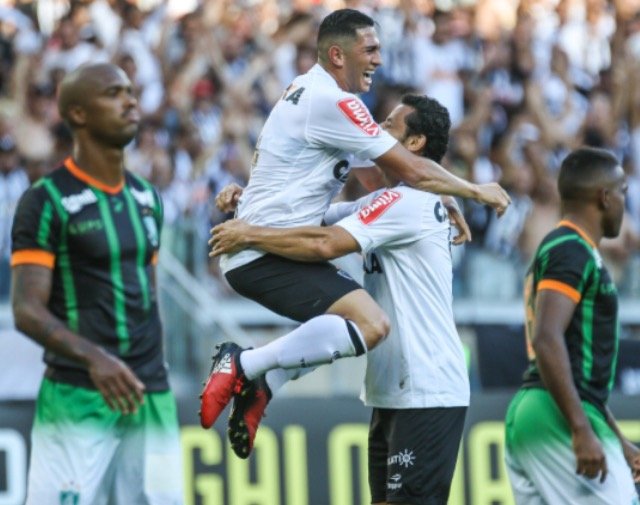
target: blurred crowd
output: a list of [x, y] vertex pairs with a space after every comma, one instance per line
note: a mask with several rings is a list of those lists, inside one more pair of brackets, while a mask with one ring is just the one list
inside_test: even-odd
[[[229, 182], [247, 183], [254, 144], [268, 112], [295, 75], [305, 72], [316, 62], [315, 36], [320, 20], [331, 10], [342, 7], [358, 8], [376, 19], [383, 50], [383, 67], [376, 72], [373, 90], [362, 97], [380, 122], [406, 91], [425, 93], [441, 101], [451, 113], [453, 130], [445, 165], [457, 174], [476, 182], [500, 181], [510, 192], [514, 204], [500, 220], [484, 207], [465, 202], [465, 212], [475, 237], [472, 243], [456, 251], [456, 295], [508, 299], [520, 297], [520, 276], [541, 238], [559, 220], [555, 176], [567, 151], [582, 144], [609, 148], [617, 154], [629, 176], [628, 208], [620, 238], [603, 244], [603, 253], [623, 294], [640, 298], [640, 85], [640, 0], [180, 0], [0, 1], [0, 298], [8, 292], [9, 227], [17, 199], [27, 186], [70, 154], [70, 137], [55, 108], [55, 90], [65, 73], [85, 62], [113, 61], [122, 67], [134, 83], [144, 118], [137, 138], [128, 149], [128, 168], [155, 183], [164, 198], [166, 226], [164, 246], [173, 251], [195, 275], [216, 277], [216, 264], [208, 261], [206, 243], [210, 226], [226, 218], [213, 207], [213, 196]], [[358, 197], [363, 190], [354, 179], [345, 187], [344, 198]], [[223, 282], [209, 284], [226, 293]]]

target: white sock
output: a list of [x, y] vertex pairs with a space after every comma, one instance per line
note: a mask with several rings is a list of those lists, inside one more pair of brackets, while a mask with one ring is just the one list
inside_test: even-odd
[[249, 379], [253, 379], [270, 370], [277, 368], [287, 369], [312, 367], [333, 362], [336, 359], [359, 355], [366, 351], [366, 347], [363, 342], [362, 337], [355, 324], [336, 315], [325, 314], [311, 319], [289, 333], [259, 348], [246, 350], [240, 356], [240, 362], [245, 375]]
[[296, 380], [305, 375], [315, 370], [315, 367], [309, 367], [303, 368], [286, 369], [278, 368], [267, 371], [265, 378], [270, 391], [273, 395], [290, 380]]

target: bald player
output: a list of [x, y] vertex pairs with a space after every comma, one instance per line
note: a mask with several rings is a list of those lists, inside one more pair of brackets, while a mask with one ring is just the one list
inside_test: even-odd
[[640, 481], [640, 454], [637, 447], [622, 435], [606, 403], [614, 381], [619, 339], [618, 303], [616, 289], [598, 251], [600, 240], [617, 236], [621, 225], [627, 188], [624, 171], [614, 155], [602, 149], [580, 148], [568, 155], [560, 169], [558, 187], [561, 198], [562, 219], [540, 244], [526, 278], [527, 338], [531, 348], [530, 363], [521, 389], [511, 402], [506, 419], [506, 459], [517, 505], [554, 504], [639, 504], [633, 480]]
[[44, 360], [47, 366], [36, 403], [27, 496], [27, 505], [92, 504], [182, 504], [183, 498], [176, 405], [167, 380], [154, 279], [162, 217], [161, 198], [151, 185], [124, 169], [124, 147], [135, 137], [140, 117], [131, 84], [125, 73], [113, 64], [85, 65], [65, 77], [59, 89], [58, 109], [73, 134], [73, 153], [61, 166], [35, 183], [23, 196], [17, 209], [12, 231], [12, 304], [16, 328], [45, 348]]

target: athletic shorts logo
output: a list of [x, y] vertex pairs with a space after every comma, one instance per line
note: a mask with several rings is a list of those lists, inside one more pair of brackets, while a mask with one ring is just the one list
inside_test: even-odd
[[389, 481], [387, 484], [387, 489], [390, 490], [397, 490], [402, 488], [402, 482], [400, 482], [402, 477], [400, 474], [397, 473], [389, 477]]
[[361, 210], [358, 215], [359, 220], [365, 225], [369, 225], [377, 219], [383, 214], [395, 203], [402, 197], [401, 193], [391, 190], [386, 190], [386, 191], [373, 200], [373, 202]]
[[389, 457], [387, 461], [388, 466], [392, 465], [397, 464], [402, 467], [407, 468], [414, 465], [416, 458], [412, 451], [407, 449], [400, 451], [396, 454]]
[[340, 100], [337, 104], [338, 106], [351, 122], [361, 129], [364, 133], [370, 136], [377, 136], [380, 130], [379, 126], [373, 119], [367, 108], [361, 101], [356, 98], [347, 98]]

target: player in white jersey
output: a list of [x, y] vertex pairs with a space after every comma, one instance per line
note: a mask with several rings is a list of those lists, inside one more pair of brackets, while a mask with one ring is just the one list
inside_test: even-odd
[[[479, 199], [503, 213], [509, 203], [509, 197], [498, 184], [475, 185], [453, 176], [434, 161], [414, 155], [376, 124], [366, 107], [354, 93], [367, 91], [371, 84], [372, 74], [380, 64], [380, 46], [372, 19], [356, 10], [344, 9], [332, 13], [323, 20], [318, 33], [318, 63], [306, 74], [296, 78], [273, 109], [261, 133], [248, 186], [239, 203], [238, 216], [252, 224], [277, 227], [319, 225], [332, 198], [340, 189], [354, 157], [372, 159], [385, 173], [417, 189]], [[232, 398], [236, 398], [230, 424], [238, 425], [247, 444], [240, 444], [239, 456], [248, 456], [256, 429], [269, 395], [261, 380], [262, 370], [326, 364], [338, 358], [359, 355], [374, 347], [388, 333], [389, 323], [386, 314], [357, 283], [328, 263], [302, 264], [253, 249], [223, 258], [222, 267], [228, 282], [239, 293], [260, 303], [273, 311], [304, 323], [291, 333], [259, 349], [245, 351], [231, 343], [221, 346], [201, 396], [201, 425], [206, 428], [211, 426]], [[242, 398], [251, 398], [260, 396], [250, 413]], [[272, 376], [267, 382], [278, 381]]]
[[[469, 400], [469, 383], [462, 346], [455, 326], [452, 307], [452, 269], [450, 249], [450, 225], [447, 213], [438, 195], [417, 190], [401, 184], [391, 189], [381, 190], [357, 201], [332, 205], [324, 217], [325, 222], [334, 226], [280, 229], [251, 226], [242, 221], [229, 221], [216, 227], [211, 241], [214, 255], [250, 246], [300, 261], [315, 261], [331, 259], [352, 252], [361, 251], [365, 256], [365, 288], [389, 316], [391, 329], [388, 337], [368, 354], [366, 374], [362, 397], [366, 404], [374, 407], [370, 429], [369, 452], [369, 474], [373, 503], [415, 503], [446, 504], [463, 429], [464, 419]], [[385, 129], [412, 151], [439, 161], [446, 151], [450, 122], [447, 110], [436, 101], [424, 96], [406, 95], [382, 125]]]

